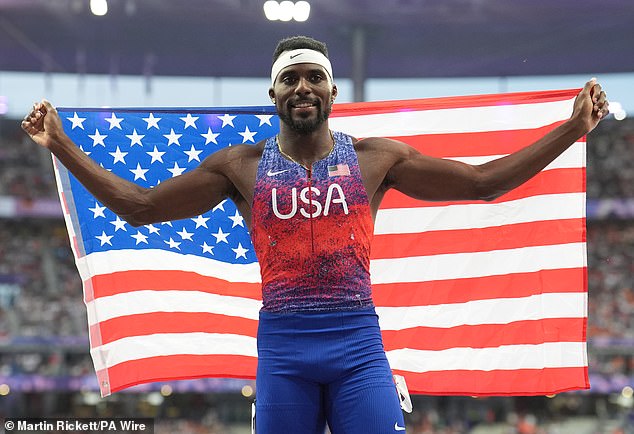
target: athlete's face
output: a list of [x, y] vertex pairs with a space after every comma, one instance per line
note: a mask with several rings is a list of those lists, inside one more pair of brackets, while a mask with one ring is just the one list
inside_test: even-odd
[[292, 129], [300, 133], [307, 134], [315, 131], [327, 120], [337, 93], [337, 88], [333, 84], [324, 68], [316, 64], [296, 64], [284, 68], [277, 77], [274, 85], [269, 91], [270, 96], [274, 100], [278, 114], [281, 120]]

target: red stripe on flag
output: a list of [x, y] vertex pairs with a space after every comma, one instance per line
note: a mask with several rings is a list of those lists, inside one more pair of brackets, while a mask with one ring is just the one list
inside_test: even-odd
[[489, 227], [487, 228], [433, 231], [413, 234], [395, 234], [375, 235], [372, 244], [372, 259], [383, 259], [456, 253], [479, 252], [535, 246], [563, 244], [583, 241], [585, 230], [585, 219], [565, 219], [563, 220], [541, 221]]
[[184, 355], [161, 356], [127, 361], [108, 368], [109, 385], [111, 393], [142, 383], [153, 382], [170, 381], [175, 379], [174, 373], [178, 371], [178, 379], [190, 379], [212, 377], [254, 379], [257, 365], [257, 358], [247, 356], [225, 355], [197, 355], [188, 354]]
[[[94, 298], [98, 298], [123, 293], [141, 290], [187, 290], [204, 292], [227, 296], [243, 297], [257, 300], [261, 300], [261, 287], [260, 283], [229, 282], [222, 279], [201, 275], [197, 273], [174, 270], [134, 270], [94, 276], [91, 280], [93, 288]], [[93, 299], [87, 299], [87, 303]]]
[[[129, 336], [141, 336], [160, 333], [187, 333], [200, 332], [244, 335], [253, 337], [257, 335], [257, 321], [246, 318], [209, 313], [193, 312], [154, 312], [150, 313], [122, 316], [103, 321], [90, 327], [91, 336], [100, 334], [102, 345]], [[91, 338], [92, 347], [98, 346], [93, 343]]]
[[559, 121], [542, 127], [522, 130], [508, 130], [441, 134], [423, 134], [408, 136], [394, 136], [390, 138], [404, 142], [427, 155], [441, 158], [482, 156], [493, 155], [503, 155], [511, 153], [523, 148], [538, 140], [557, 126], [561, 125], [564, 121]]
[[479, 107], [521, 104], [554, 102], [568, 100], [575, 97], [581, 89], [569, 89], [538, 92], [517, 92], [513, 93], [447, 97], [412, 100], [396, 100], [358, 103], [334, 104], [331, 117], [355, 116], [373, 114], [392, 113], [402, 111], [434, 110], [460, 108]]
[[548, 170], [541, 172], [533, 178], [529, 180], [515, 189], [490, 202], [476, 201], [440, 201], [434, 202], [417, 200], [407, 196], [395, 190], [391, 190], [387, 192], [381, 204], [381, 209], [404, 208], [443, 207], [443, 206], [460, 204], [460, 205], [489, 203], [488, 204], [502, 203], [514, 200], [546, 194], [580, 193], [585, 192], [585, 184], [586, 168], [562, 168]]
[[557, 368], [527, 369], [482, 371], [453, 370], [418, 373], [406, 371], [394, 370], [394, 373], [406, 376], [407, 385], [410, 393], [438, 395], [456, 395], [479, 396], [506, 395], [537, 395], [554, 394], [572, 390], [586, 389], [590, 387], [587, 372], [588, 367], [561, 367]]
[[586, 273], [586, 268], [571, 268], [567, 269], [541, 270], [533, 272], [447, 280], [424, 282], [378, 284], [373, 285], [373, 298], [376, 305], [389, 307], [408, 306], [420, 306], [467, 302], [473, 300], [483, 300], [499, 298], [523, 297], [545, 293], [586, 293], [585, 277]]
[[449, 328], [417, 327], [400, 330], [386, 330], [382, 331], [386, 351], [404, 348], [420, 350], [443, 350], [460, 347], [481, 348], [494, 347], [506, 345], [537, 344], [549, 342], [585, 342], [585, 336], [582, 332], [585, 322], [584, 318], [545, 318], [547, 319], [520, 321], [504, 324], [463, 325]]

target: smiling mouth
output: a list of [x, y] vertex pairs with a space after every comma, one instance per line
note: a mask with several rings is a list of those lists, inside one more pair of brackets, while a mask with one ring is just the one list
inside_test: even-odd
[[299, 101], [301, 102], [292, 103], [291, 106], [292, 108], [296, 108], [300, 109], [307, 108], [316, 107], [317, 105], [317, 103], [313, 101]]

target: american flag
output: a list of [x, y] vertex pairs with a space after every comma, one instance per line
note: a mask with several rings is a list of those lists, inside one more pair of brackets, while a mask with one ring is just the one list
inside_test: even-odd
[[[405, 377], [411, 393], [454, 395], [535, 395], [589, 388], [585, 335], [587, 302], [585, 236], [585, 137], [526, 184], [492, 202], [420, 202], [393, 191], [387, 194], [377, 215], [371, 261], [373, 295], [382, 328], [386, 353], [394, 372]], [[194, 218], [133, 228], [102, 205], [54, 158], [60, 194], [72, 246], [83, 283], [90, 334], [90, 350], [103, 396], [140, 383], [207, 377], [254, 378], [257, 360], [256, 339], [258, 312], [261, 305], [259, 267], [242, 217], [229, 200]], [[569, 117], [577, 90], [568, 90], [335, 105], [330, 121], [331, 128], [359, 137], [382, 136], [404, 141], [426, 154], [478, 164], [517, 150], [535, 141]], [[67, 133], [78, 146], [108, 170], [149, 188], [191, 169], [211, 153], [225, 146], [255, 143], [276, 133], [280, 124], [272, 106], [210, 109], [58, 109]]]

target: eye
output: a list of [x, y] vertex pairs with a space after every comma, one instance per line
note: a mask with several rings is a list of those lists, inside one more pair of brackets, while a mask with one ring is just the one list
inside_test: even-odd
[[297, 80], [297, 78], [295, 76], [291, 75], [286, 75], [281, 78], [281, 82], [286, 85], [293, 85]]
[[316, 73], [310, 76], [312, 77], [310, 78], [312, 82], [317, 83], [322, 81], [326, 78], [320, 73]]

